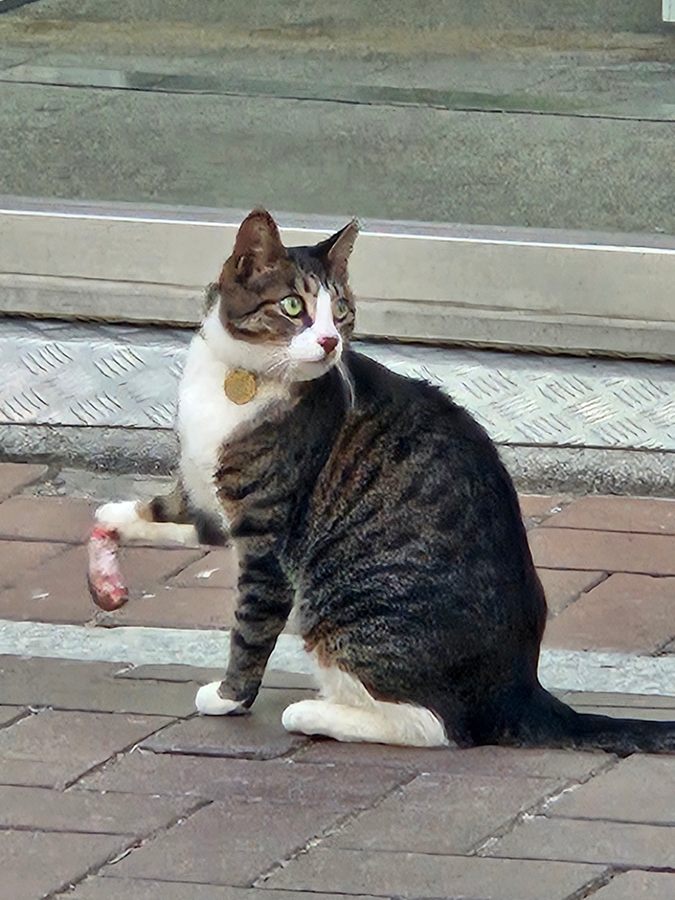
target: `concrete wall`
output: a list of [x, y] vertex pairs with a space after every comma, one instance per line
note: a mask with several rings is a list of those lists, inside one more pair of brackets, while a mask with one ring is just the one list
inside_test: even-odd
[[[675, 360], [675, 308], [672, 302], [672, 286], [675, 282], [675, 239], [540, 231], [365, 221], [350, 266], [352, 284], [359, 298], [358, 334], [363, 337], [437, 343], [465, 343], [509, 349], [522, 348]], [[194, 325], [202, 316], [203, 286], [215, 277], [232, 245], [243, 211], [154, 210], [76, 205], [43, 205], [32, 210], [0, 208], [0, 313], [142, 323]], [[286, 245], [312, 244], [344, 222], [318, 217], [281, 216], [279, 220]]]

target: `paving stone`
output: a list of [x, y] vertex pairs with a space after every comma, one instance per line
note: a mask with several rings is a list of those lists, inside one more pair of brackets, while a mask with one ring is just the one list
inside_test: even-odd
[[616, 572], [629, 572], [660, 575], [675, 575], [675, 556], [672, 536], [660, 534], [634, 534], [546, 527], [539, 527], [528, 534], [535, 564], [544, 568]]
[[49, 542], [25, 541], [0, 541], [0, 587], [4, 588], [13, 585], [24, 577], [28, 571], [41, 565], [45, 560], [58, 554], [68, 549], [69, 545]]
[[481, 775], [422, 775], [346, 826], [341, 833], [328, 839], [326, 846], [353, 849], [399, 851], [440, 854], [460, 854], [465, 853], [526, 810], [540, 802], [557, 787], [553, 779], [512, 778]]
[[271, 759], [283, 756], [307, 743], [308, 738], [286, 732], [281, 723], [282, 712], [288, 704], [313, 695], [308, 691], [286, 691], [262, 689], [249, 715], [226, 717], [203, 716], [177, 723], [145, 741], [142, 746], [155, 752], [254, 759]]
[[2, 896], [8, 900], [37, 900], [67, 885], [102, 864], [125, 848], [129, 841], [128, 837], [101, 835], [9, 831], [0, 833], [0, 870], [2, 874]]
[[238, 573], [238, 563], [236, 553], [233, 546], [212, 550], [205, 556], [182, 571], [171, 580], [171, 585], [189, 588], [195, 587], [232, 590], [236, 588]]
[[567, 791], [546, 806], [546, 816], [671, 825], [675, 824], [675, 757], [660, 757], [641, 755], [635, 755], [622, 761], [619, 765], [571, 791]]
[[0, 728], [4, 728], [25, 715], [25, 711], [15, 706], [0, 706]]
[[299, 763], [345, 763], [367, 767], [392, 767], [420, 773], [520, 776], [576, 780], [607, 765], [611, 757], [603, 753], [587, 753], [564, 750], [517, 749], [486, 746], [464, 750], [448, 749], [422, 749], [365, 744], [350, 744], [333, 741], [315, 741], [295, 757]]
[[675, 500], [610, 496], [589, 496], [575, 500], [552, 519], [546, 521], [546, 526], [552, 525], [569, 528], [640, 533], [675, 534]]
[[119, 669], [120, 663], [85, 662], [72, 660], [39, 658], [27, 659], [9, 656], [0, 656], [0, 678], [2, 682], [2, 700], [9, 705], [52, 707], [56, 709], [148, 714], [175, 717], [189, 715], [194, 712], [195, 685], [190, 684], [177, 684], [116, 679], [114, 675]]
[[266, 688], [279, 689], [317, 690], [317, 680], [311, 675], [300, 673], [288, 672], [281, 670], [267, 669], [263, 677], [262, 686]]
[[[6, 619], [24, 621], [39, 621], [72, 624], [81, 624], [91, 619], [95, 608], [90, 597], [86, 583], [85, 552], [83, 548], [70, 549], [23, 573], [13, 587], [0, 593], [0, 616]], [[56, 548], [63, 548], [63, 544], [52, 544]], [[45, 544], [36, 544], [39, 548]]]
[[269, 806], [265, 803], [223, 802], [218, 801], [199, 811], [186, 820], [102, 871], [102, 875], [112, 877], [138, 877], [209, 884], [250, 885], [254, 879], [282, 859], [287, 858], [334, 823], [335, 813], [316, 806]]
[[611, 882], [593, 895], [594, 900], [671, 900], [675, 895], [675, 874], [648, 872], [633, 871], [617, 874]]
[[175, 664], [146, 664], [137, 666], [132, 666], [121, 669], [115, 673], [115, 678], [122, 679], [160, 681], [160, 682], [181, 683], [191, 682], [200, 685], [224, 677], [224, 668], [209, 668]]
[[201, 558], [204, 551], [199, 548], [188, 548], [177, 546], [171, 549], [152, 547], [143, 547], [127, 546], [121, 548], [120, 557], [120, 564], [124, 573], [132, 597], [138, 597], [145, 593], [152, 593], [155, 585], [168, 581], [173, 575]]
[[0, 655], [0, 681], [2, 685], [3, 702], [10, 705], [52, 706], [52, 692], [65, 693], [74, 690], [84, 682], [94, 682], [108, 676], [112, 676], [120, 667], [120, 663], [104, 662], [87, 662], [64, 659], [31, 657], [27, 658], [10, 655]]
[[556, 616], [566, 607], [578, 599], [580, 595], [594, 587], [605, 578], [605, 573], [597, 571], [582, 571], [549, 569], [539, 568], [538, 573], [544, 587], [550, 616]]
[[[83, 882], [67, 895], [68, 900], [144, 900], [308, 900], [308, 895], [303, 892], [250, 889], [226, 886], [204, 885], [183, 882], [151, 881], [143, 879], [92, 877]], [[311, 900], [344, 900], [344, 895], [312, 893]], [[370, 900], [365, 897], [352, 897], [356, 900]]]
[[[25, 573], [13, 588], [0, 593], [0, 614], [7, 619], [79, 624], [89, 621], [97, 610], [91, 599], [86, 581], [87, 559], [85, 547], [75, 547]], [[200, 554], [199, 550], [171, 550], [152, 548], [122, 548], [121, 563], [133, 599], [128, 603], [132, 616], [143, 618], [137, 611], [146, 601], [138, 599], [145, 592], [157, 594], [163, 587], [160, 583], [178, 569], [192, 562]], [[113, 620], [122, 624], [132, 624], [123, 620], [124, 609]], [[145, 619], [153, 620], [146, 612]], [[157, 601], [156, 610], [162, 605]]]
[[119, 473], [107, 471], [94, 471], [83, 469], [66, 468], [60, 470], [45, 486], [46, 491], [50, 489], [52, 494], [59, 494], [77, 498], [97, 500], [98, 502], [123, 501], [141, 499], [149, 500], [161, 494], [168, 494], [175, 484], [175, 476], [148, 475], [139, 473]]
[[282, 868], [275, 870], [265, 882], [265, 886], [290, 890], [315, 891], [338, 891], [345, 894], [366, 894], [378, 896], [411, 898], [441, 897], [450, 900], [563, 900], [595, 881], [606, 871], [603, 866], [523, 860], [502, 860], [402, 853], [337, 850], [325, 850], [318, 848], [297, 857]]
[[546, 646], [585, 650], [608, 649], [623, 652], [655, 652], [670, 638], [675, 635], [675, 578], [656, 578], [645, 575], [625, 574], [614, 574], [584, 595], [556, 618], [547, 623], [545, 639]]
[[675, 832], [669, 827], [608, 821], [592, 821], [538, 816], [520, 823], [511, 833], [501, 838], [484, 851], [485, 855], [498, 857], [598, 863], [639, 867], [672, 868]]
[[390, 767], [404, 769], [411, 772], [445, 772], [450, 762], [451, 755], [456, 751], [445, 748], [422, 749], [374, 744], [346, 743], [330, 740], [319, 739], [312, 740], [297, 756], [297, 762], [318, 763], [348, 763], [363, 766]]
[[38, 787], [0, 786], [0, 829], [11, 829], [134, 835], [141, 836], [168, 825], [198, 805], [197, 799], [177, 796], [173, 797], [135, 796], [131, 794], [105, 793], [94, 791], [61, 792]]
[[675, 711], [661, 708], [635, 708], [630, 710], [622, 709], [612, 706], [584, 706], [578, 710], [590, 714], [609, 716], [617, 718], [630, 718], [642, 720], [655, 721], [675, 722]]
[[62, 788], [90, 769], [135, 744], [171, 720], [167, 718], [151, 716], [72, 712], [46, 710], [21, 720], [7, 728], [0, 730], [0, 784], [13, 784]]
[[380, 770], [343, 764], [329, 765], [307, 765], [288, 760], [273, 760], [267, 761], [160, 754], [139, 750], [119, 758], [78, 782], [75, 789], [159, 795], [196, 796], [216, 800], [239, 799], [249, 802], [263, 802], [269, 805], [321, 805], [337, 813], [366, 808], [411, 778], [409, 773], [384, 768]]
[[67, 543], [81, 543], [86, 540], [92, 527], [94, 505], [88, 501], [61, 497], [44, 497], [14, 496], [0, 504], [0, 537], [14, 539], [18, 538], [57, 541]]
[[48, 469], [47, 465], [37, 465], [18, 463], [0, 463], [0, 502], [1, 502], [17, 491], [42, 477], [47, 473]]
[[555, 517], [560, 514], [565, 505], [569, 501], [562, 495], [552, 495], [520, 494], [519, 499], [520, 507], [522, 515], [525, 519], [530, 519], [536, 522], [540, 522], [551, 517]]
[[[148, 664], [121, 670], [114, 677], [128, 679], [152, 680], [174, 682], [193, 682], [201, 685], [224, 677], [224, 668], [206, 668], [175, 664]], [[266, 688], [291, 689], [304, 689], [311, 690], [316, 689], [316, 682], [313, 676], [280, 670], [267, 669], [263, 677], [262, 686]]]
[[[148, 595], [133, 599], [119, 610], [109, 615], [109, 620], [117, 625], [130, 625], [208, 629], [212, 628], [229, 629], [235, 625], [234, 613], [237, 605], [237, 594], [231, 590], [218, 590], [202, 588], [173, 588], [160, 583], [147, 586]], [[128, 573], [129, 584], [136, 584]], [[174, 554], [177, 551], [154, 551]], [[145, 554], [154, 552], [146, 549]]]
[[644, 695], [602, 692], [568, 692], [565, 696], [564, 701], [577, 708], [601, 706], [620, 708], [622, 715], [632, 716], [635, 709], [670, 709], [675, 710], [675, 696], [648, 694]]

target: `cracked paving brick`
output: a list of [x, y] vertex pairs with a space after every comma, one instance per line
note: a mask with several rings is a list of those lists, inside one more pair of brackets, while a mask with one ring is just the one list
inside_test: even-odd
[[102, 713], [43, 710], [0, 731], [0, 784], [29, 785], [62, 788], [92, 768], [135, 744], [154, 731], [172, 720], [167, 717]]

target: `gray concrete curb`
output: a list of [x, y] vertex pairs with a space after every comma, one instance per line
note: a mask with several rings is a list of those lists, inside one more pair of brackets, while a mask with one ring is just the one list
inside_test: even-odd
[[[127, 626], [97, 629], [86, 626], [0, 620], [0, 654], [69, 659], [108, 661], [138, 665], [169, 664], [190, 665], [202, 668], [225, 668], [229, 657], [229, 631]], [[671, 657], [646, 657], [635, 654], [558, 650], [543, 648], [538, 673], [548, 689], [562, 690], [634, 693], [646, 695], [675, 695], [675, 660]], [[294, 635], [281, 634], [269, 663], [271, 669], [310, 675], [315, 671], [313, 659], [304, 649], [301, 639]]]
[[[500, 453], [519, 490], [536, 493], [545, 492], [620, 494], [661, 497], [675, 497], [675, 454], [666, 452], [500, 445]], [[38, 462], [117, 473], [170, 474], [175, 470], [178, 454], [177, 439], [171, 431], [156, 429], [0, 425], [0, 458], [11, 461]]]

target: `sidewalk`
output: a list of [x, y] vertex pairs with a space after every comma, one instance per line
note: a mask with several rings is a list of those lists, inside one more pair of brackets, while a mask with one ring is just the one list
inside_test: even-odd
[[[0, 900], [26, 900], [61, 895], [77, 900], [313, 900], [343, 895], [478, 900], [632, 900], [641, 896], [659, 900], [675, 897], [675, 759], [637, 756], [621, 761], [607, 754], [481, 748], [464, 751], [434, 751], [351, 745], [288, 735], [279, 723], [282, 707], [312, 690], [306, 676], [271, 671], [251, 718], [228, 720], [193, 717], [195, 687], [213, 677], [213, 671], [178, 665], [129, 666], [124, 663], [3, 656], [0, 667]], [[545, 645], [551, 649], [675, 656], [675, 501], [600, 497], [522, 496], [535, 559], [548, 592], [551, 614]], [[85, 583], [84, 540], [97, 499], [154, 493], [164, 482], [48, 470], [44, 466], [1, 464], [0, 469], [0, 620], [93, 626], [113, 623], [94, 616]], [[134, 592], [130, 603], [114, 617], [119, 624], [200, 630], [230, 627], [234, 605], [234, 562], [228, 550], [135, 547], [125, 550], [124, 567]], [[563, 693], [572, 706], [675, 720], [675, 696]]]

